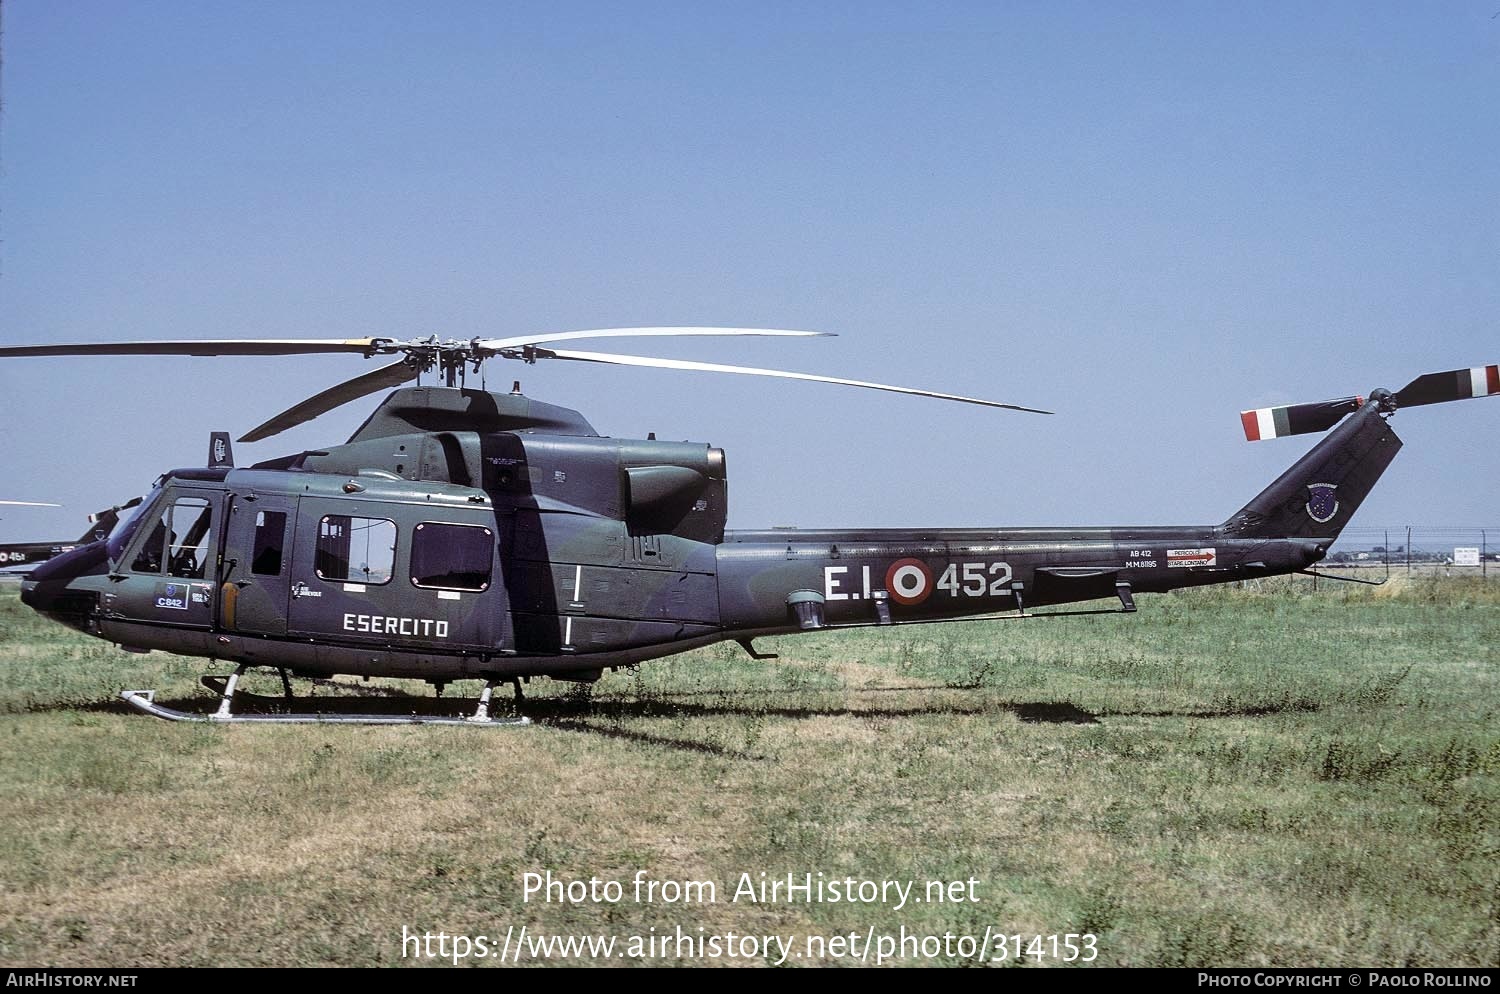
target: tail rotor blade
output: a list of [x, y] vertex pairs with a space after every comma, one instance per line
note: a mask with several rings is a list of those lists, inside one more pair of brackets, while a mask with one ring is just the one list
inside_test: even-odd
[[[1377, 402], [1381, 415], [1390, 415], [1403, 408], [1500, 394], [1500, 364], [1423, 374], [1393, 394], [1384, 389], [1374, 390], [1369, 400]], [[1366, 399], [1357, 396], [1321, 402], [1260, 409], [1241, 412], [1241, 419], [1247, 440], [1253, 441], [1299, 434], [1321, 432], [1330, 428], [1345, 416], [1364, 407]]]
[[1500, 394], [1500, 366], [1489, 365], [1422, 375], [1412, 381], [1394, 395], [1398, 407], [1410, 407]]
[[140, 505], [144, 498], [140, 495], [126, 502], [95, 513], [88, 516], [87, 520], [91, 523], [110, 523], [112, 528], [113, 521], [117, 519], [121, 511], [132, 509]]
[[1328, 401], [1259, 409], [1241, 412], [1242, 425], [1248, 441], [1253, 441], [1326, 431], [1348, 414], [1358, 410], [1363, 404], [1363, 398], [1355, 396]]

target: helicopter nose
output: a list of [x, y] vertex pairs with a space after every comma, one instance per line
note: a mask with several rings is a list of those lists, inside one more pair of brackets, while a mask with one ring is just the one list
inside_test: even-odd
[[74, 588], [74, 582], [85, 576], [101, 575], [108, 570], [107, 550], [104, 542], [97, 542], [72, 550], [43, 563], [21, 582], [21, 600], [27, 606], [64, 625], [85, 631], [98, 605], [98, 595], [94, 591]]

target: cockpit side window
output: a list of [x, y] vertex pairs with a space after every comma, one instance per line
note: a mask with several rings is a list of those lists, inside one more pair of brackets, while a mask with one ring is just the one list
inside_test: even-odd
[[164, 574], [175, 577], [202, 579], [211, 568], [214, 551], [211, 504], [207, 499], [195, 497], [178, 497], [156, 515], [151, 528], [131, 564], [131, 571], [139, 573]]

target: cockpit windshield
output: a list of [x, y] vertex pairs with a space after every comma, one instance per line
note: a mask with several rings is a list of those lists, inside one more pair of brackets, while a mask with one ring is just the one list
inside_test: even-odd
[[115, 525], [106, 539], [109, 558], [113, 562], [118, 561], [124, 549], [138, 528], [141, 521], [145, 520], [146, 512], [156, 504], [161, 494], [161, 487], [157, 486], [142, 500], [132, 508], [122, 511]]

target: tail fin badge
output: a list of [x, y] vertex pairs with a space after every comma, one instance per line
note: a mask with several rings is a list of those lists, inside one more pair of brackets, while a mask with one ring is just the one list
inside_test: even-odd
[[1338, 513], [1339, 502], [1335, 493], [1338, 484], [1316, 483], [1308, 485], [1309, 496], [1306, 505], [1307, 513], [1312, 520], [1321, 524], [1330, 522]]

